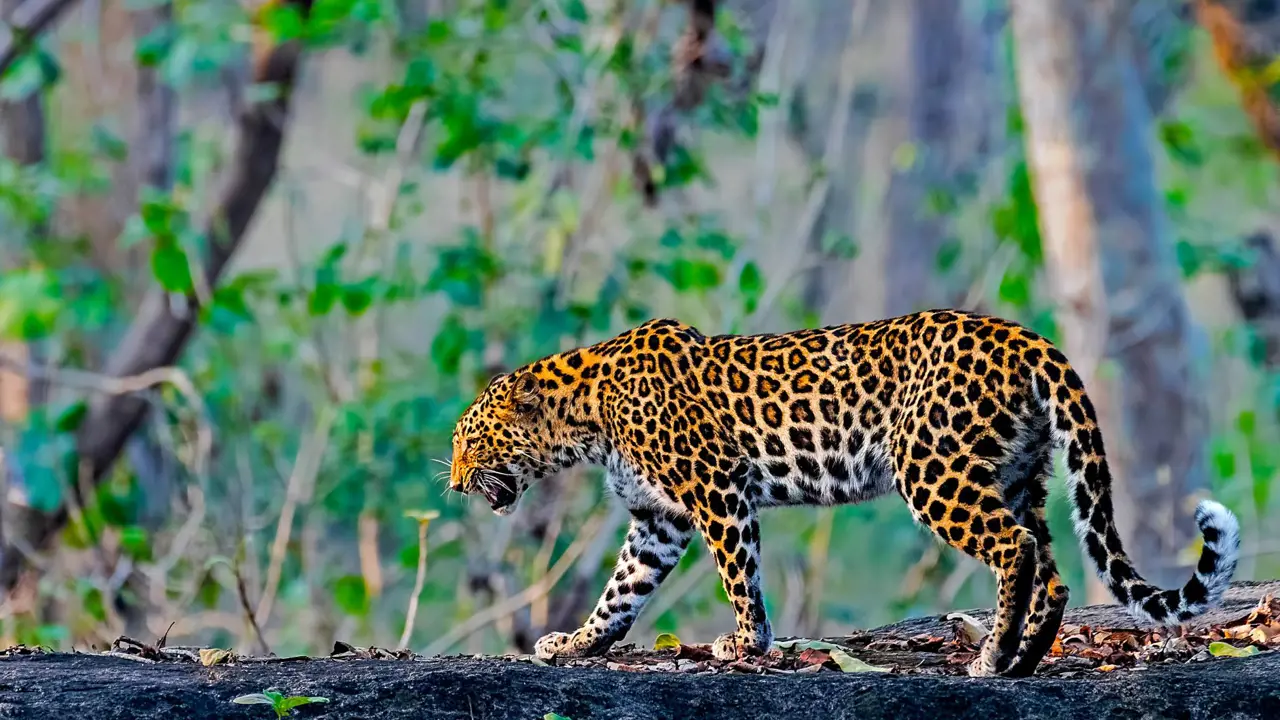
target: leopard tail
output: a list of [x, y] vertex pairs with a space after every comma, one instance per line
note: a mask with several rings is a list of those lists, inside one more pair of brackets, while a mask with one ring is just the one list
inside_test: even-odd
[[1049, 411], [1055, 447], [1066, 452], [1068, 472], [1067, 486], [1072, 506], [1075, 533], [1110, 593], [1136, 617], [1160, 625], [1177, 625], [1201, 614], [1219, 603], [1237, 566], [1240, 540], [1237, 516], [1220, 503], [1207, 499], [1200, 502], [1194, 516], [1203, 538], [1203, 548], [1193, 576], [1179, 589], [1163, 589], [1150, 583], [1139, 574], [1122, 545], [1114, 518], [1112, 482], [1097, 417], [1080, 378], [1065, 362], [1050, 362], [1036, 370], [1034, 381], [1036, 399]]

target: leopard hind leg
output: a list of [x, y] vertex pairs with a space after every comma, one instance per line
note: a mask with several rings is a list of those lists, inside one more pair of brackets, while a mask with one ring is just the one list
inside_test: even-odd
[[1005, 499], [1018, 522], [1030, 530], [1037, 544], [1036, 570], [1022, 635], [1012, 662], [1002, 674], [1012, 677], [1029, 677], [1051, 648], [1060, 628], [1070, 593], [1059, 574], [1050, 547], [1051, 540], [1044, 511], [1052, 458], [1047, 422], [1036, 434], [1038, 441], [1034, 445], [1030, 463], [1015, 474], [1004, 488]]
[[1032, 531], [1019, 522], [1007, 504], [998, 484], [994, 464], [984, 454], [991, 445], [981, 445], [977, 448], [961, 448], [948, 465], [937, 458], [912, 458], [909, 449], [896, 454], [899, 489], [917, 521], [934, 532], [950, 545], [982, 561], [994, 571], [998, 580], [998, 602], [993, 626], [970, 670], [971, 676], [1003, 675], [1013, 662], [1021, 640], [1023, 627], [1034, 589], [1037, 572], [1038, 544]]

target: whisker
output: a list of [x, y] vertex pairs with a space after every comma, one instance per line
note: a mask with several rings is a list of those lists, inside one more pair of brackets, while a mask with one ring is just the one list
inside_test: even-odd
[[450, 466], [452, 465], [451, 461], [448, 461], [437, 458], [431, 458], [430, 461], [438, 463], [446, 466]]

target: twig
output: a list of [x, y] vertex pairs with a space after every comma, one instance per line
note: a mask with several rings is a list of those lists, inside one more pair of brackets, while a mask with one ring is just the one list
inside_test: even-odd
[[[755, 218], [752, 228], [755, 242], [760, 242], [764, 235], [761, 225], [760, 216], [768, 212], [773, 205], [773, 198], [777, 177], [778, 148], [784, 122], [783, 106], [780, 102], [776, 107], [760, 108], [755, 162], [757, 176], [754, 190]], [[781, 3], [775, 11], [776, 15], [770, 28], [759, 75], [758, 86], [761, 93], [771, 93], [780, 98], [782, 94], [782, 78], [787, 52], [786, 44], [791, 34], [792, 19], [796, 14], [791, 3]]]
[[430, 518], [423, 517], [418, 524], [418, 560], [415, 581], [408, 608], [404, 627], [397, 649], [407, 649], [411, 634], [416, 621], [416, 617], [419, 605], [419, 597], [424, 586], [426, 573], [428, 548], [427, 535]]
[[204, 491], [199, 487], [193, 485], [188, 488], [192, 499], [192, 508], [186, 520], [175, 535], [168, 553], [154, 567], [154, 577], [159, 578], [165, 577], [185, 554], [186, 549], [194, 537], [204, 519], [206, 512], [206, 505]]
[[584, 524], [577, 539], [567, 549], [552, 569], [540, 580], [519, 593], [485, 609], [473, 615], [439, 638], [424, 650], [423, 655], [439, 654], [503, 617], [515, 612], [548, 593], [574, 564], [596, 537], [608, 514], [598, 512]]
[[4, 23], [0, 23], [0, 76], [3, 76], [10, 66], [50, 24], [73, 5], [76, 0], [29, 0], [18, 7], [11, 18]]
[[179, 368], [171, 366], [158, 367], [132, 376], [115, 377], [87, 371], [29, 364], [5, 354], [0, 354], [0, 367], [61, 386], [109, 395], [123, 395], [140, 393], [166, 383], [175, 388], [195, 410], [197, 430], [197, 450], [193, 470], [198, 475], [203, 475], [212, 446], [212, 429], [208, 422], [205, 405], [189, 376]]
[[369, 194], [371, 207], [369, 229], [376, 233], [385, 233], [389, 228], [395, 205], [400, 193], [406, 169], [419, 148], [427, 107], [425, 100], [418, 100], [411, 106], [397, 136], [395, 160], [381, 183], [376, 183], [369, 188]]
[[317, 474], [328, 443], [331, 428], [336, 414], [327, 404], [320, 410], [313, 433], [300, 448], [286, 487], [286, 495], [272, 545], [264, 589], [255, 614], [257, 621], [265, 624], [269, 618], [281, 577], [283, 563], [297, 506], [307, 494]]
[[[535, 581], [546, 575], [551, 563], [551, 557], [556, 542], [560, 535], [564, 518], [568, 509], [568, 502], [556, 502], [553, 518], [546, 527], [543, 541], [534, 559]], [[548, 600], [544, 597], [531, 604], [530, 613], [530, 626], [536, 628], [546, 628], [548, 617]]]
[[266, 655], [270, 653], [269, 647], [266, 642], [258, 622], [255, 617], [249, 597], [245, 581], [239, 567], [235, 565], [232, 569], [236, 584], [238, 597], [243, 615], [248, 622], [258, 643], [261, 654]]
[[941, 547], [937, 542], [929, 542], [926, 548], [917, 561], [913, 563], [904, 575], [897, 594], [899, 598], [910, 601], [914, 599], [922, 588], [929, 572], [938, 566], [942, 558]]

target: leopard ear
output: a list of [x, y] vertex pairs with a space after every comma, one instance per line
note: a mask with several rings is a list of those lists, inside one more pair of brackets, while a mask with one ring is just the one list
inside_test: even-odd
[[537, 379], [531, 372], [521, 372], [514, 377], [510, 395], [512, 403], [517, 412], [523, 414], [533, 413], [541, 403], [541, 390]]

